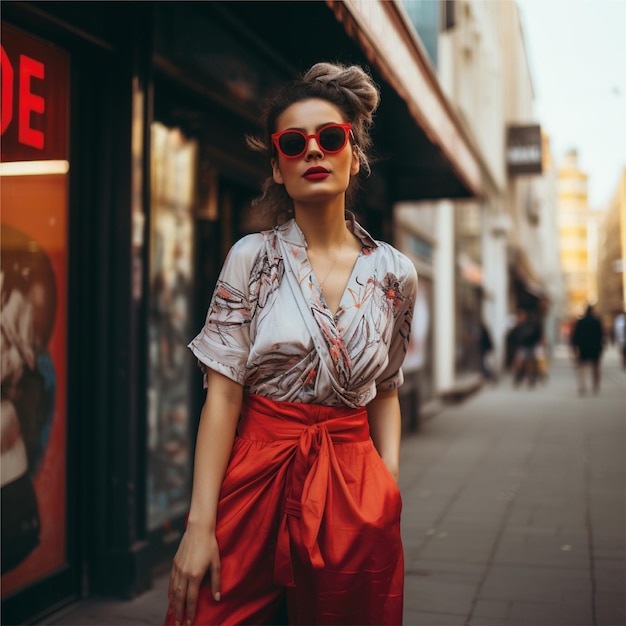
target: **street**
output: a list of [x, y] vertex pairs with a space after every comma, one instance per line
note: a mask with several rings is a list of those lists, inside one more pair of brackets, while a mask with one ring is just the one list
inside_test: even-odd
[[[411, 626], [597, 625], [623, 625], [625, 621], [625, 424], [626, 378], [614, 352], [609, 351], [603, 362], [601, 393], [578, 397], [572, 365], [565, 356], [551, 363], [549, 380], [532, 388], [514, 388], [508, 376], [495, 385], [489, 385], [459, 404], [449, 405], [421, 426], [419, 433], [404, 436], [401, 452], [401, 482], [406, 569], [404, 624]], [[156, 578], [154, 589], [130, 602], [91, 599], [66, 610], [47, 623], [69, 625], [121, 625], [162, 623], [166, 602], [167, 577]]]

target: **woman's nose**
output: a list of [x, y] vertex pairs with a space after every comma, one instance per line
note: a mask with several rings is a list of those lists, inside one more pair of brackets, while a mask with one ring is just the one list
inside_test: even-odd
[[306, 158], [311, 158], [319, 156], [323, 156], [323, 153], [315, 137], [310, 137], [307, 142]]

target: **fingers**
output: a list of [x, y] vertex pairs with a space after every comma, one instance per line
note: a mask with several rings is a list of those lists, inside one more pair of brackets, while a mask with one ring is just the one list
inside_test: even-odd
[[215, 601], [220, 601], [221, 597], [221, 565], [218, 557], [212, 565], [210, 573], [211, 581], [211, 590]]
[[173, 607], [175, 616], [176, 626], [180, 626], [182, 624], [185, 611], [185, 607], [187, 598], [188, 586], [187, 580], [181, 577], [175, 591], [175, 595]]
[[176, 626], [181, 626], [185, 619], [185, 626], [190, 626], [195, 621], [200, 590], [207, 571], [210, 570], [210, 587], [212, 596], [215, 601], [220, 601], [221, 595], [221, 568], [217, 544], [214, 540], [212, 545], [201, 545], [199, 550], [193, 551], [187, 546], [180, 557], [179, 553], [175, 556], [172, 567], [168, 587], [168, 597], [170, 610], [175, 620]]
[[[169, 581], [168, 590], [168, 596], [169, 604], [174, 613], [176, 626], [181, 626], [186, 615], [186, 626], [191, 626], [195, 618], [197, 606], [198, 596], [202, 581], [202, 577], [187, 577], [179, 570], [173, 566]], [[219, 561], [211, 566], [211, 591], [215, 601], [219, 601], [221, 597], [220, 572], [220, 564]]]
[[187, 614], [187, 625], [191, 626], [195, 618], [198, 596], [201, 583], [201, 578], [196, 579], [191, 579], [191, 580], [188, 586], [186, 602]]
[[168, 599], [170, 608], [174, 613], [176, 626], [180, 626], [183, 620], [187, 595], [188, 583], [186, 578], [178, 566], [174, 563], [171, 570], [168, 587]]

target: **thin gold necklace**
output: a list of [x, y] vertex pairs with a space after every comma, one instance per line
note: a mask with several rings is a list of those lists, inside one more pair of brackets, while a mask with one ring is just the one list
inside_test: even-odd
[[324, 277], [320, 282], [320, 291], [323, 292], [324, 286], [339, 257], [340, 254], [347, 239], [348, 231], [346, 228], [344, 238], [336, 253], [330, 266]]

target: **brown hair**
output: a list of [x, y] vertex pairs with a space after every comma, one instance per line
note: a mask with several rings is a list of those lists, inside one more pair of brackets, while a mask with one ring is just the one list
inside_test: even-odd
[[[285, 85], [273, 94], [266, 102], [263, 113], [264, 137], [246, 137], [247, 143], [253, 149], [264, 153], [270, 158], [277, 155], [271, 141], [271, 134], [275, 132], [277, 119], [283, 111], [293, 104], [307, 99], [316, 98], [324, 99], [338, 107], [352, 126], [352, 131], [361, 169], [370, 174], [370, 158], [366, 153], [371, 146], [370, 129], [373, 123], [373, 114], [379, 103], [379, 91], [371, 76], [362, 68], [356, 65], [348, 66], [336, 63], [321, 62], [314, 65], [298, 79]], [[275, 225], [293, 217], [293, 203], [284, 186], [275, 183], [271, 175], [264, 182], [261, 195], [253, 201], [253, 205], [266, 210], [273, 218]], [[354, 200], [358, 186], [357, 178], [353, 176], [346, 192], [346, 203], [349, 207]]]

